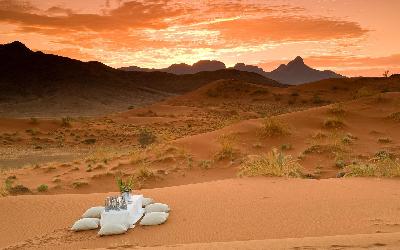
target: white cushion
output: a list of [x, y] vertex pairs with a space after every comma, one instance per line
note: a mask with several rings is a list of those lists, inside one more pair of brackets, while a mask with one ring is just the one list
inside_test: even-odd
[[147, 205], [145, 208], [145, 213], [158, 212], [166, 212], [166, 213], [170, 211], [170, 209], [168, 205], [167, 204], [157, 203], [152, 203], [154, 204]]
[[98, 235], [102, 236], [105, 235], [113, 235], [122, 234], [126, 232], [128, 228], [121, 224], [106, 224], [102, 226], [98, 233]]
[[152, 213], [147, 213], [140, 222], [140, 225], [159, 225], [164, 223], [168, 218], [169, 214], [164, 212], [150, 212]]
[[82, 216], [82, 218], [99, 218], [101, 217], [101, 213], [106, 209], [103, 207], [99, 206], [97, 207], [93, 207], [88, 209]]
[[99, 227], [100, 220], [97, 218], [83, 218], [75, 222], [71, 229], [71, 230], [75, 231], [79, 231], [90, 230], [95, 229]]
[[128, 228], [130, 227], [129, 222], [129, 211], [127, 210], [123, 211], [117, 211], [119, 212], [113, 211], [103, 213], [100, 221], [100, 226], [103, 227], [106, 225], [112, 224], [115, 225], [122, 225], [126, 228]]
[[143, 198], [142, 201], [143, 208], [144, 207], [146, 206], [154, 203], [154, 200], [151, 198]]

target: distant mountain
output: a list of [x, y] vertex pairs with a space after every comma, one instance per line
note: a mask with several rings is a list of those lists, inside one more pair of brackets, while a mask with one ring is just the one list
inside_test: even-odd
[[202, 60], [197, 62], [192, 65], [184, 64], [186, 63], [177, 64], [173, 64], [170, 66], [166, 68], [159, 69], [155, 69], [143, 68], [135, 66], [124, 67], [120, 68], [120, 70], [129, 71], [135, 71], [152, 72], [156, 71], [170, 73], [178, 75], [187, 74], [194, 74], [199, 72], [208, 71], [215, 71], [219, 70], [226, 69], [226, 65], [223, 63], [219, 61], [213, 60]]
[[310, 67], [305, 64], [302, 58], [298, 56], [292, 61], [287, 64], [288, 65], [282, 64], [276, 69], [271, 72], [263, 75], [265, 76], [283, 83], [287, 84], [296, 85], [304, 83], [313, 82], [325, 79], [336, 78], [344, 78], [344, 76], [338, 74], [332, 71], [327, 70], [323, 71], [317, 70]]
[[191, 91], [212, 81], [223, 79], [233, 79], [257, 84], [273, 86], [283, 86], [277, 82], [254, 73], [227, 69], [222, 69], [215, 71], [203, 71], [211, 69], [210, 64], [221, 68], [221, 64], [213, 62], [198, 63], [191, 67], [202, 72], [194, 74], [179, 75], [162, 72], [128, 72], [115, 69], [98, 62], [84, 62], [65, 57], [32, 51], [19, 41], [8, 44], [0, 45], [0, 116], [31, 116], [96, 115], [125, 109], [129, 106], [141, 106], [158, 101], [166, 97]]
[[[267, 72], [259, 67], [242, 63], [238, 63], [232, 68], [237, 70], [256, 73], [284, 84], [297, 85], [299, 84], [317, 81], [325, 79], [336, 78], [342, 78], [344, 77], [332, 71], [327, 70], [323, 71], [317, 70], [310, 67], [305, 64], [302, 58], [298, 56], [292, 61], [287, 64], [288, 65], [283, 64], [271, 72]], [[204, 71], [214, 71], [226, 68], [225, 64], [219, 61], [202, 60], [192, 65], [182, 64], [174, 64], [167, 68], [159, 69], [152, 69], [142, 68], [135, 66], [120, 68], [121, 70], [132, 71], [145, 71], [143, 72], [155, 71], [166, 72], [179, 75], [184, 74], [192, 74]]]
[[332, 71], [327, 70], [321, 71], [314, 69], [310, 67], [305, 64], [303, 59], [299, 56], [293, 60], [286, 65], [284, 64], [281, 65], [276, 69], [270, 72], [265, 72], [263, 69], [256, 66], [248, 65], [241, 63], [236, 64], [233, 68], [238, 70], [245, 71], [254, 72], [264, 76], [268, 78], [273, 79], [284, 84], [295, 85], [306, 83], [313, 82], [325, 79], [336, 78], [344, 78], [344, 76], [338, 74]]

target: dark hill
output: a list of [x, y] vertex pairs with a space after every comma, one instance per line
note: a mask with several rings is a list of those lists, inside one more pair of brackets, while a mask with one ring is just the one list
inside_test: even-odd
[[235, 79], [258, 84], [282, 86], [277, 82], [251, 72], [242, 72], [234, 70], [223, 70], [211, 72], [204, 72], [188, 75], [178, 75], [161, 72], [128, 72], [115, 69], [98, 62], [85, 62], [55, 55], [45, 54], [41, 52], [34, 52], [18, 41], [8, 44], [0, 45], [0, 66], [2, 70], [0, 76], [0, 116], [37, 115], [59, 116], [67, 114], [72, 115], [90, 115], [123, 110], [130, 106], [139, 106], [155, 102], [169, 96], [193, 90], [211, 81], [222, 79]]

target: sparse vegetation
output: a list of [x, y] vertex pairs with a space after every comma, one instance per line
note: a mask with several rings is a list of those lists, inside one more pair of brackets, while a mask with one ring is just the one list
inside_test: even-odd
[[340, 103], [336, 104], [333, 105], [333, 106], [328, 109], [328, 113], [335, 116], [342, 116], [347, 112], [344, 109], [342, 104]]
[[345, 176], [362, 177], [400, 177], [400, 160], [383, 151], [377, 154], [369, 160], [365, 162], [355, 162], [345, 167]]
[[400, 112], [395, 112], [388, 116], [388, 118], [396, 122], [400, 122]]
[[328, 129], [336, 129], [343, 128], [345, 125], [342, 119], [341, 118], [336, 116], [337, 117], [332, 117], [325, 120], [323, 124], [324, 127]]
[[156, 141], [156, 137], [153, 132], [147, 129], [142, 129], [139, 131], [138, 140], [138, 141], [140, 145], [142, 148], [146, 148], [148, 146], [152, 144]]
[[90, 185], [89, 184], [88, 182], [82, 181], [76, 181], [72, 183], [72, 187], [76, 189], [79, 188], [86, 186]]
[[266, 118], [263, 122], [262, 129], [261, 127], [260, 133], [262, 137], [272, 137], [288, 135], [290, 134], [290, 131], [287, 125], [284, 123], [274, 118], [270, 117], [268, 118]]
[[86, 139], [81, 142], [88, 145], [95, 144], [96, 143], [96, 139], [94, 138], [88, 138], [90, 139]]
[[66, 127], [70, 127], [72, 126], [71, 124], [72, 118], [70, 117], [65, 117], [61, 118], [61, 127], [68, 128]]
[[30, 120], [30, 124], [35, 125], [39, 124], [38, 123], [38, 119], [34, 117], [31, 117]]
[[379, 91], [369, 88], [371, 87], [364, 86], [357, 90], [354, 96], [355, 99], [357, 99], [359, 98], [372, 96], [379, 93]]
[[237, 150], [233, 147], [234, 138], [231, 134], [231, 136], [227, 135], [223, 135], [218, 138], [218, 140], [221, 144], [221, 148], [214, 158], [219, 161], [228, 159], [229, 160], [234, 160]]
[[41, 184], [41, 185], [37, 187], [37, 191], [40, 192], [44, 192], [48, 191], [48, 185], [44, 184]]
[[28, 194], [32, 193], [30, 189], [27, 187], [23, 185], [16, 185], [11, 187], [7, 190], [9, 194], [13, 195]]
[[320, 97], [321, 96], [316, 94], [312, 97], [311, 102], [314, 104], [320, 105], [326, 103], [326, 101], [325, 101]]
[[239, 176], [266, 176], [289, 177], [303, 177], [302, 168], [300, 164], [294, 159], [290, 155], [286, 155], [282, 152], [278, 151], [277, 149], [273, 149], [272, 151], [265, 155], [257, 156], [247, 159], [242, 165], [238, 173]]
[[201, 160], [199, 163], [199, 167], [203, 169], [210, 169], [212, 164], [212, 161], [210, 160]]
[[292, 150], [293, 148], [294, 147], [290, 144], [282, 144], [280, 148], [282, 151]]
[[386, 138], [378, 138], [378, 142], [384, 144], [390, 143], [393, 141], [389, 138], [385, 137]]

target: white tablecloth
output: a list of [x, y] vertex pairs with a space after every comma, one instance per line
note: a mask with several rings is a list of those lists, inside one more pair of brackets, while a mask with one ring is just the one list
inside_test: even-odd
[[143, 208], [142, 207], [143, 195], [132, 195], [132, 202], [128, 203], [127, 208], [127, 210], [122, 210], [118, 211], [114, 210], [107, 211], [109, 212], [104, 211], [101, 216], [100, 223], [101, 226], [110, 223], [122, 223], [127, 224], [129, 228], [133, 228], [135, 224], [142, 216], [144, 212]]

